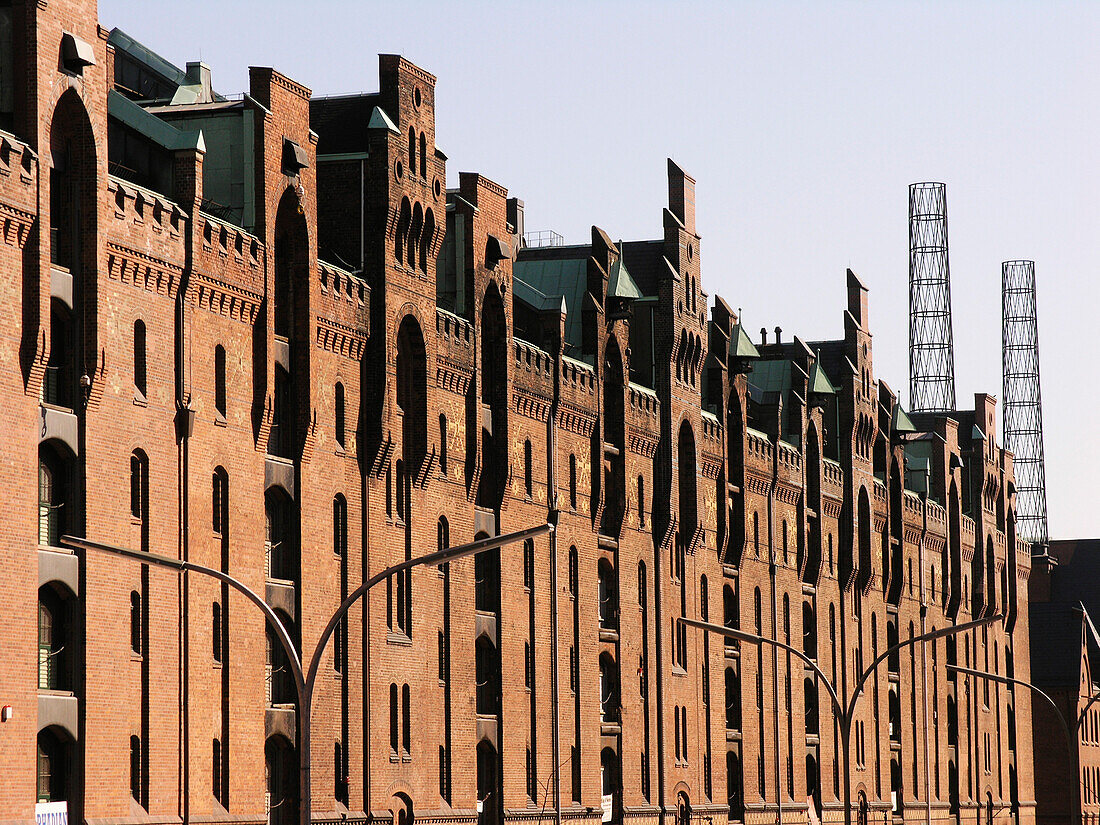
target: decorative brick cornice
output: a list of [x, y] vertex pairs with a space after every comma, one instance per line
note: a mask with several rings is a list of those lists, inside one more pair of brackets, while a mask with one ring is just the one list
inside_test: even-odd
[[558, 426], [567, 431], [588, 438], [592, 435], [597, 417], [594, 412], [563, 400], [560, 402], [558, 414]]
[[630, 426], [628, 434], [629, 450], [647, 459], [654, 459], [659, 441], [659, 437], [654, 433], [632, 426]]
[[357, 330], [317, 315], [316, 338], [317, 346], [328, 351], [356, 361], [361, 360], [365, 352], [367, 339]]
[[465, 396], [473, 378], [473, 373], [468, 367], [448, 359], [437, 357], [436, 385], [440, 388], [461, 396]]
[[254, 324], [263, 298], [260, 294], [242, 288], [210, 277], [202, 273], [194, 273], [192, 277], [194, 284], [189, 290], [191, 298], [195, 305], [219, 315], [248, 324]]
[[550, 398], [515, 385], [513, 389], [513, 407], [517, 413], [540, 422], [544, 422], [548, 420], [551, 403]]
[[175, 299], [178, 290], [183, 270], [181, 266], [173, 264], [112, 242], [108, 242], [108, 275], [111, 279], [130, 284], [145, 291], [163, 295]]
[[3, 243], [22, 249], [26, 242], [30, 228], [36, 219], [35, 215], [7, 204], [0, 203], [0, 230], [3, 236]]

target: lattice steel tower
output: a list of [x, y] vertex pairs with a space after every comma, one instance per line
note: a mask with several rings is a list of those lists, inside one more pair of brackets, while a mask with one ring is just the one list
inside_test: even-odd
[[909, 188], [909, 221], [910, 255], [909, 280], [910, 404], [913, 412], [947, 412], [955, 410], [955, 390], [946, 196], [944, 183], [925, 182], [912, 184]]
[[1017, 531], [1021, 538], [1036, 543], [1046, 543], [1048, 536], [1037, 315], [1035, 271], [1033, 261], [1015, 260], [1002, 263], [1003, 392], [1004, 396], [1003, 414], [1005, 447], [1014, 453], [1015, 482], [1017, 487]]

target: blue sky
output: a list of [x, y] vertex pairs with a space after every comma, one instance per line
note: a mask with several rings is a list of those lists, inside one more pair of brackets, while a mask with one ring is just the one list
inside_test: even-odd
[[807, 340], [841, 336], [845, 268], [851, 266], [870, 287], [876, 374], [908, 402], [907, 263], [907, 185], [918, 180], [944, 181], [948, 197], [958, 405], [969, 407], [974, 391], [1001, 395], [1000, 262], [1021, 257], [1036, 260], [1051, 537], [1100, 536], [1097, 501], [1100, 442], [1092, 430], [1100, 400], [1097, 340], [1100, 162], [1100, 4], [1037, 2], [736, 3], [568, 2], [339, 3], [329, 0], [170, 4], [100, 0], [100, 23], [119, 27], [177, 64], [200, 58], [212, 66], [215, 88], [226, 94], [247, 89], [247, 65], [271, 65], [322, 94], [377, 90], [377, 53], [402, 53], [437, 76], [437, 143], [448, 157], [450, 185], [461, 171], [480, 171], [525, 201], [527, 230], [554, 229], [571, 242], [587, 242], [592, 223], [618, 238], [658, 237], [666, 198], [665, 158], [670, 156], [698, 179], [697, 208], [705, 289], [742, 309], [748, 328], [776, 327]]

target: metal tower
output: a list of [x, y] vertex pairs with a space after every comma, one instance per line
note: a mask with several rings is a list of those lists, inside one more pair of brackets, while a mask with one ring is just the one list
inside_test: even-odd
[[913, 412], [947, 412], [955, 410], [955, 390], [946, 196], [944, 183], [925, 182], [912, 184], [909, 188], [909, 221], [910, 255], [909, 278], [910, 404]]
[[1016, 260], [1002, 263], [1003, 392], [1004, 396], [1003, 416], [1005, 447], [1014, 453], [1015, 482], [1017, 486], [1017, 531], [1021, 538], [1036, 543], [1046, 543], [1048, 534], [1037, 318], [1036, 289], [1034, 261]]

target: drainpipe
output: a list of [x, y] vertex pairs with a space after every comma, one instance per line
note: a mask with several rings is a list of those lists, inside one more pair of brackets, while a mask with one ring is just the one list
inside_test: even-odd
[[[552, 724], [552, 751], [554, 783], [554, 820], [557, 825], [562, 825], [560, 768], [562, 762], [560, 752], [560, 661], [558, 603], [559, 592], [558, 575], [557, 529], [549, 533], [551, 614]], [[548, 437], [547, 442], [548, 458], [547, 462], [548, 484], [548, 502], [553, 510], [557, 511], [556, 465], [556, 422], [561, 392], [560, 388], [562, 347], [561, 338], [559, 333], [553, 355], [555, 360], [554, 375], [555, 386], [547, 424]]]
[[[926, 797], [925, 825], [931, 825], [932, 818], [930, 756], [927, 676], [927, 642], [921, 642], [921, 675], [924, 734], [924, 768]], [[925, 585], [925, 551], [928, 526], [928, 493], [930, 482], [930, 468], [927, 464], [924, 472], [925, 482], [922, 494], [922, 525], [918, 546], [919, 591], [920, 601], [920, 635], [926, 634], [927, 612], [927, 605]], [[933, 697], [934, 702], [939, 697]]]
[[[779, 640], [777, 589], [777, 565], [774, 530], [774, 501], [778, 482], [779, 438], [778, 433], [774, 443], [772, 475], [767, 498], [767, 518], [772, 625], [773, 639]], [[779, 647], [771, 644], [772, 652], [773, 678], [773, 730], [775, 739], [774, 758], [777, 811], [777, 825], [782, 825], [783, 819], [781, 769], [781, 750], [779, 716], [779, 681], [778, 677], [779, 661]]]

